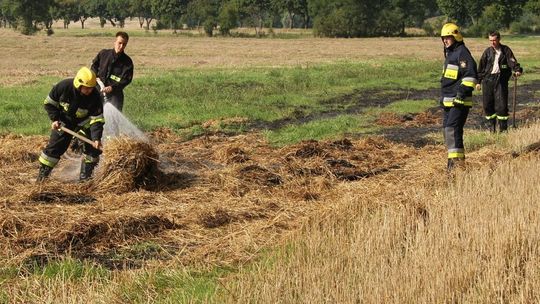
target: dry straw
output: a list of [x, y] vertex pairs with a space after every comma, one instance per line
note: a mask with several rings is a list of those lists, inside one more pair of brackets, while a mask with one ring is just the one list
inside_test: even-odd
[[[37, 158], [47, 138], [10, 137], [4, 139], [7, 146], [13, 147], [12, 151], [0, 150], [0, 159], [10, 160], [10, 152], [19, 151], [9, 166], [1, 166], [3, 196], [0, 200], [0, 232], [1, 248], [5, 254], [0, 258], [14, 265], [23, 261], [43, 260], [67, 255], [89, 258], [106, 266], [117, 265], [107, 258], [140, 242], [151, 241], [182, 263], [205, 261], [209, 263], [226, 264], [251, 260], [260, 249], [279, 240], [284, 231], [298, 229], [307, 216], [318, 210], [329, 208], [341, 194], [335, 188], [341, 183], [375, 177], [399, 169], [411, 155], [411, 149], [379, 138], [322, 142], [308, 141], [279, 149], [271, 148], [259, 135], [245, 135], [230, 137], [218, 134], [209, 135], [186, 142], [181, 140], [171, 130], [162, 129], [154, 132], [151, 145], [122, 138], [108, 142], [92, 183], [71, 183], [63, 181], [60, 170], [54, 171], [50, 179], [42, 184], [34, 184], [38, 166]], [[20, 148], [27, 142], [32, 142], [33, 149]]]
[[103, 160], [100, 164], [94, 179], [94, 183], [95, 191], [99, 193], [109, 192], [113, 192], [118, 194], [136, 190], [141, 187], [147, 186], [158, 178], [158, 169], [159, 155], [149, 143], [143, 142], [121, 137], [108, 142], [103, 154]]

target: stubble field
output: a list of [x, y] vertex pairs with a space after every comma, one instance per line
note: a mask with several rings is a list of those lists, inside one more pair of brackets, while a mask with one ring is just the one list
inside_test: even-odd
[[[26, 302], [76, 303], [81, 302], [211, 302], [312, 303], [373, 301], [405, 302], [538, 301], [538, 222], [536, 208], [539, 201], [537, 163], [538, 126], [532, 121], [539, 115], [534, 55], [529, 40], [516, 40], [515, 52], [531, 65], [531, 77], [521, 90], [518, 117], [523, 128], [497, 137], [479, 130], [480, 110], [472, 113], [468, 147], [467, 169], [458, 171], [452, 178], [445, 173], [445, 153], [439, 135], [440, 114], [435, 105], [405, 114], [391, 107], [392, 102], [437, 99], [436, 78], [419, 90], [405, 90], [400, 83], [390, 91], [394, 79], [376, 78], [368, 94], [352, 85], [344, 89], [350, 93], [312, 101], [329, 107], [297, 118], [307, 124], [339, 115], [372, 116], [378, 130], [330, 134], [326, 139], [301, 141], [278, 146], [270, 144], [264, 130], [295, 125], [294, 116], [250, 124], [250, 117], [214, 117], [192, 123], [201, 125], [203, 133], [185, 138], [173, 125], [145, 130], [158, 157], [157, 168], [145, 183], [124, 190], [101, 184], [98, 179], [87, 185], [64, 181], [61, 166], [44, 185], [34, 184], [39, 154], [47, 139], [46, 134], [21, 135], [11, 131], [2, 135], [0, 153], [2, 187], [0, 223], [1, 241], [0, 300], [7, 303]], [[401, 78], [415, 78], [417, 73], [400, 70], [398, 62], [425, 62], [430, 67], [443, 56], [439, 38], [359, 39], [270, 39], [192, 38], [140, 33], [133, 35], [126, 52], [135, 60], [138, 79], [128, 88], [126, 108], [130, 99], [139, 102], [137, 84], [151, 90], [150, 80], [158, 83], [164, 73], [187, 73], [194, 75], [224, 71], [233, 75], [256, 69], [266, 74], [275, 69], [304, 69], [307, 76], [320, 66], [337, 64], [341, 70], [360, 63], [369, 66], [367, 71], [396, 69]], [[46, 95], [50, 83], [71, 75], [82, 65], [87, 65], [99, 49], [111, 47], [112, 37], [39, 36], [25, 37], [2, 29], [0, 50], [6, 55], [0, 63], [0, 85], [5, 92], [40, 86]], [[239, 123], [249, 126], [232, 134], [215, 125]], [[484, 40], [470, 40], [471, 51], [478, 55], [486, 45]], [[131, 150], [119, 151], [124, 158], [134, 157]], [[33, 96], [36, 108], [44, 96]], [[298, 138], [309, 139], [309, 133]]]

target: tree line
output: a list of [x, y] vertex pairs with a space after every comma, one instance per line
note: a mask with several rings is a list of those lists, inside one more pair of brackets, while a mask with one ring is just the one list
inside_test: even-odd
[[482, 35], [491, 30], [510, 30], [517, 33], [535, 33], [540, 31], [540, 0], [340, 0], [38, 0], [0, 0], [0, 26], [13, 28], [25, 34], [31, 34], [43, 28], [53, 34], [52, 26], [55, 21], [62, 21], [65, 28], [69, 27], [71, 23], [79, 23], [83, 29], [88, 18], [99, 18], [102, 28], [109, 22], [112, 26], [123, 28], [126, 19], [137, 19], [141, 28], [152, 29], [170, 29], [174, 31], [182, 27], [201, 28], [210, 36], [214, 34], [229, 35], [233, 29], [240, 27], [252, 27], [258, 37], [263, 28], [312, 28], [315, 35], [329, 37], [405, 36], [407, 27], [422, 27], [428, 35], [436, 35], [444, 22], [454, 21], [466, 29], [469, 35]]

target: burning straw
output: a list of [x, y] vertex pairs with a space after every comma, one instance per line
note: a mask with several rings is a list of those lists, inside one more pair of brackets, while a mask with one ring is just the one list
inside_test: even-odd
[[96, 192], [113, 192], [118, 194], [132, 191], [145, 186], [151, 182], [156, 180], [158, 173], [158, 154], [149, 143], [134, 140], [127, 138], [118, 138], [108, 142], [104, 150], [103, 159], [99, 166], [94, 179], [94, 184]]

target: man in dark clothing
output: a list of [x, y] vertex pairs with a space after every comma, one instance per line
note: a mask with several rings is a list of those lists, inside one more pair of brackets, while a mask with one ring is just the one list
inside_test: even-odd
[[497, 120], [499, 127], [499, 131], [503, 132], [507, 130], [508, 126], [509, 111], [508, 106], [508, 82], [513, 72], [515, 77], [519, 77], [523, 71], [516, 59], [512, 51], [508, 46], [500, 44], [500, 32], [492, 32], [488, 35], [491, 46], [484, 51], [479, 63], [478, 77], [479, 83], [475, 86], [478, 90], [483, 89], [483, 107], [487, 125], [491, 132], [496, 132]]
[[106, 100], [116, 107], [120, 112], [123, 109], [124, 97], [123, 89], [132, 82], [134, 67], [131, 59], [124, 51], [130, 38], [126, 32], [117, 32], [113, 49], [102, 49], [93, 60], [91, 68], [96, 74], [99, 80], [105, 85], [99, 88], [101, 92], [105, 95]]
[[96, 76], [88, 67], [82, 67], [74, 78], [65, 79], [54, 85], [44, 102], [44, 107], [51, 121], [51, 135], [47, 145], [39, 157], [40, 167], [37, 181], [40, 182], [47, 178], [62, 156], [67, 150], [72, 139], [72, 135], [62, 131], [60, 127], [65, 127], [83, 134], [92, 141], [92, 145], [85, 143], [83, 147], [83, 157], [79, 179], [85, 180], [91, 177], [94, 168], [98, 163], [101, 152], [101, 140], [104, 122], [103, 113], [103, 106], [96, 88]]
[[443, 42], [445, 59], [441, 81], [441, 99], [440, 101], [444, 111], [443, 125], [445, 142], [448, 150], [448, 159], [447, 168], [450, 172], [455, 166], [464, 162], [465, 154], [463, 139], [463, 130], [469, 111], [472, 106], [472, 93], [477, 82], [477, 70], [476, 63], [464, 43], [463, 38], [458, 26], [452, 23], [446, 23], [441, 30], [441, 38]]

